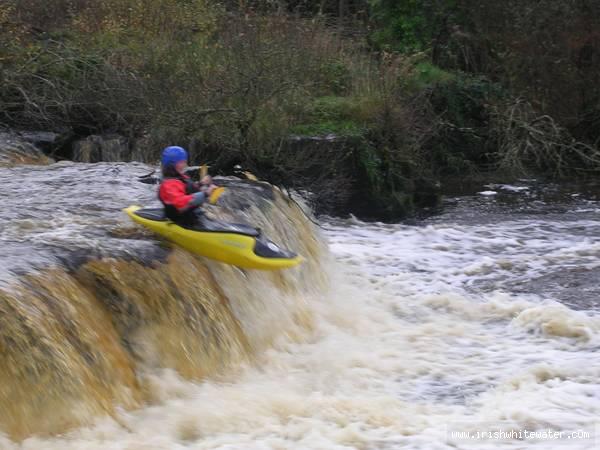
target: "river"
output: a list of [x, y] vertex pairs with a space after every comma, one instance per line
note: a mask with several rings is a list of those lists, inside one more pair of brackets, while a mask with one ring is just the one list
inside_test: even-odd
[[[157, 338], [146, 330], [111, 356], [96, 378], [127, 387], [106, 395], [117, 403], [109, 415], [94, 414], [82, 425], [35, 436], [37, 427], [50, 426], [30, 412], [14, 412], [32, 420], [29, 429], [13, 424], [14, 433], [0, 435], [1, 449], [340, 449], [594, 449], [600, 445], [600, 248], [600, 203], [590, 192], [524, 181], [517, 186], [482, 186], [483, 193], [446, 199], [443, 209], [427, 218], [397, 224], [365, 223], [355, 219], [322, 218], [323, 231], [314, 229], [298, 214], [279, 205], [271, 215], [248, 212], [245, 219], [259, 222], [275, 240], [313, 259], [303, 268], [279, 275], [250, 273], [204, 261], [198, 271], [208, 270], [234, 312], [207, 310], [224, 329], [209, 335], [217, 349], [237, 364], [197, 376], [197, 366], [220, 358], [218, 353], [195, 362], [193, 352], [209, 351], [181, 345], [190, 354], [184, 362], [165, 363], [174, 348], [129, 351]], [[109, 257], [111, 277], [118, 278], [128, 270], [147, 282], [147, 297], [160, 296], [160, 281], [141, 260], [171, 258], [161, 270], [183, 263], [187, 265], [186, 282], [193, 282], [196, 260], [180, 251], [172, 252], [129, 224], [120, 209], [133, 201], [144, 204], [155, 201], [155, 187], [134, 180], [149, 167], [135, 164], [61, 165], [0, 169], [4, 183], [0, 188], [6, 206], [1, 217], [1, 279], [7, 293], [20, 285], [24, 272], [44, 274], [45, 266], [59, 267], [70, 274], [83, 264], [88, 275], [51, 275], [84, 286], [90, 272], [109, 277], [90, 263]], [[67, 393], [78, 401], [66, 403], [76, 418], [87, 394], [73, 389]], [[133, 373], [105, 374], [122, 358]], [[85, 365], [64, 357], [68, 367], [84, 367], [71, 380], [75, 386], [79, 373], [90, 376]], [[0, 397], [23, 399], [6, 393], [7, 374], [0, 371]], [[127, 334], [113, 318], [115, 343]], [[27, 295], [41, 295], [38, 285], [29, 281]], [[0, 358], [6, 351], [6, 336], [0, 333]], [[130, 399], [127, 393], [140, 383], [138, 398]], [[25, 296], [9, 304], [23, 304]], [[302, 235], [312, 243], [302, 244]]]

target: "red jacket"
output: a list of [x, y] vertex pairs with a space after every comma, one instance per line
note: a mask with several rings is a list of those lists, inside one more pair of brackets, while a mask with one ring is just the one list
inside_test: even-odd
[[[179, 212], [183, 212], [187, 208], [194, 197], [192, 192], [199, 192], [195, 185], [190, 182], [186, 183], [180, 179], [174, 178], [166, 178], [161, 184], [159, 190], [159, 198], [164, 204], [175, 207]], [[187, 181], [189, 177], [185, 176], [183, 178]]]

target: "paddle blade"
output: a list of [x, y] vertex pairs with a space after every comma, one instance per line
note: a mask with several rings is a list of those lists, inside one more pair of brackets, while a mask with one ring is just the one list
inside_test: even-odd
[[206, 176], [208, 175], [208, 165], [205, 164], [200, 166], [200, 180], [201, 180]]
[[225, 188], [223, 187], [218, 187], [212, 192], [209, 198], [209, 203], [213, 205], [215, 205], [219, 198], [223, 193], [225, 190]]

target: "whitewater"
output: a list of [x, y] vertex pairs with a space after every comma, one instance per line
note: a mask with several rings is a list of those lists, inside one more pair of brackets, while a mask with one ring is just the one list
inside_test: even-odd
[[[594, 449], [600, 445], [600, 307], [597, 282], [600, 271], [600, 202], [572, 191], [555, 196], [547, 186], [537, 189], [526, 183], [516, 189], [497, 187], [499, 195], [474, 195], [449, 199], [442, 211], [423, 219], [396, 224], [368, 223], [355, 219], [322, 218], [318, 240], [321, 250], [318, 269], [324, 281], [302, 283], [302, 290], [291, 288], [292, 277], [275, 286], [269, 275], [208, 263], [209, 270], [227, 298], [244, 298], [231, 306], [237, 318], [253, 314], [256, 320], [239, 324], [257, 354], [229, 370], [193, 381], [171, 368], [148, 364], [137, 370], [144, 371], [144, 403], [139, 407], [117, 407], [115, 414], [95, 417], [92, 423], [56, 434], [32, 435], [18, 441], [0, 433], [0, 448], [8, 450], [69, 449], [170, 449], [326, 449], [330, 450], [439, 449]], [[17, 254], [19, 233], [54, 242], [74, 239], [91, 226], [84, 218], [76, 222], [64, 211], [56, 215], [54, 230], [37, 230], [28, 217], [13, 218], [1, 234], [7, 252], [5, 261], [25, 263]], [[106, 177], [102, 194], [102, 225], [117, 215], [124, 227], [128, 219], [118, 215], [118, 205], [131, 195], [150, 203], [155, 187], [130, 183], [115, 198], [107, 165], [88, 169]], [[62, 179], [70, 165], [39, 173], [50, 180]], [[147, 236], [126, 246], [141, 250], [149, 245]], [[104, 250], [103, 243], [94, 244], [102, 256], [124, 245], [120, 240], [117, 247]], [[141, 167], [122, 165], [119, 173], [143, 171]]]

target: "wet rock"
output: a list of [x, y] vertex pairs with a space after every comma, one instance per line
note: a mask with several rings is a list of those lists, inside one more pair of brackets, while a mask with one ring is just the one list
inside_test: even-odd
[[131, 157], [130, 147], [128, 141], [123, 136], [117, 135], [90, 135], [84, 139], [74, 142], [73, 147], [73, 160], [78, 162], [93, 163], [105, 161], [128, 161]]
[[331, 133], [320, 136], [308, 136], [294, 135], [289, 137], [286, 144], [289, 154], [298, 155], [292, 167], [287, 168], [275, 182], [293, 187], [297, 191], [310, 191], [310, 195], [305, 196], [318, 214], [343, 215], [352, 214], [363, 219], [393, 221], [413, 215], [423, 208], [433, 208], [441, 203], [441, 192], [439, 183], [432, 177], [420, 175], [413, 170], [413, 162], [408, 160], [404, 163], [386, 163], [385, 150], [381, 150], [365, 135], [338, 135]]
[[54, 162], [49, 158], [35, 145], [18, 134], [10, 131], [5, 132], [0, 132], [0, 166], [9, 166], [21, 164], [32, 164], [45, 165]]
[[162, 149], [156, 145], [150, 137], [146, 136], [135, 139], [131, 144], [131, 148], [129, 156], [129, 161], [134, 161], [148, 163], [152, 163], [160, 160], [160, 156]]
[[276, 188], [267, 182], [240, 179], [236, 177], [215, 177], [215, 184], [226, 188], [225, 194], [219, 200], [219, 205], [238, 211], [246, 211], [254, 205], [261, 207], [268, 207], [269, 204], [274, 201]]
[[47, 154], [57, 145], [61, 138], [60, 134], [52, 132], [40, 131], [22, 131], [24, 132], [19, 132], [19, 136], [24, 140], [32, 144], [43, 151]]

